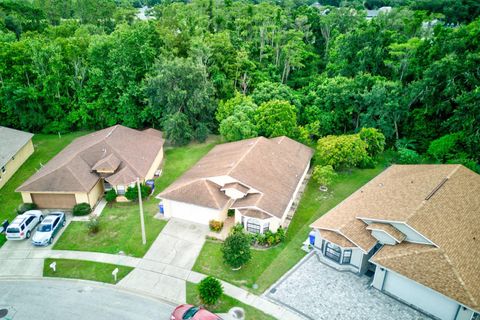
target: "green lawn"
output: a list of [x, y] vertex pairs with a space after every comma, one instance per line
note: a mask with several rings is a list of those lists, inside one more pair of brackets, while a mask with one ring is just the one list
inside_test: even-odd
[[[222, 262], [221, 243], [209, 240], [205, 244], [193, 268], [194, 271], [211, 275], [236, 285], [241, 286], [255, 293], [262, 293], [298, 262], [306, 253], [300, 249], [311, 230], [309, 226], [312, 222], [332, 208], [364, 184], [384, 170], [386, 161], [382, 161], [375, 169], [355, 169], [347, 173], [341, 173], [327, 193], [319, 191], [319, 185], [312, 180], [310, 180], [296, 212], [287, 232], [286, 241], [278, 246], [267, 250], [253, 250], [252, 260], [240, 270], [234, 271]], [[252, 289], [253, 284], [257, 284], [259, 289]]]
[[[245, 311], [245, 319], [254, 320], [274, 320], [275, 318], [266, 314], [259, 310], [243, 303], [227, 295], [223, 295], [215, 307], [210, 307], [207, 309], [215, 313], [227, 313], [231, 308], [236, 307], [242, 307]], [[197, 306], [201, 304], [198, 295], [197, 286], [199, 285], [193, 283], [187, 282], [187, 304], [197, 305]]]
[[[142, 245], [139, 218], [139, 208], [137, 203], [116, 203], [105, 208], [99, 219], [100, 225], [100, 231], [94, 235], [89, 235], [86, 222], [72, 222], [65, 231], [55, 245], [53, 249], [62, 250], [93, 251], [115, 254], [122, 250], [127, 255], [142, 257], [151, 245], [167, 222], [155, 219], [154, 215], [158, 212], [158, 200], [151, 196], [144, 203], [144, 211], [147, 241], [146, 245]], [[162, 176], [155, 181], [156, 186], [155, 195], [164, 189], [194, 164], [215, 145], [217, 140], [202, 144], [192, 144], [186, 147], [172, 148], [165, 151], [165, 160]]]
[[[16, 215], [16, 209], [22, 201], [20, 193], [15, 192], [15, 189], [19, 186], [40, 168], [42, 164], [46, 164], [49, 160], [59, 152], [74, 139], [87, 133], [88, 132], [74, 132], [76, 133], [65, 134], [60, 137], [57, 135], [35, 134], [33, 138], [33, 142], [35, 151], [30, 157], [16, 172], [0, 191], [0, 223], [5, 219], [12, 220]], [[0, 247], [6, 240], [4, 235], [0, 235]]]
[[[112, 273], [115, 268], [119, 269], [117, 276], [117, 282], [126, 276], [134, 268], [123, 266], [119, 266], [111, 264], [79, 260], [61, 259], [45, 259], [44, 263], [43, 276], [46, 277], [53, 277], [68, 278], [89, 280], [107, 283], [115, 284]], [[48, 266], [55, 261], [56, 263], [56, 270], [55, 272]]]

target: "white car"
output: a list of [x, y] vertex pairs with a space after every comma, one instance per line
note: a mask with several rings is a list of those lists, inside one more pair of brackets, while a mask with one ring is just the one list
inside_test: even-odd
[[21, 240], [30, 238], [32, 232], [37, 224], [43, 220], [43, 213], [39, 210], [29, 210], [21, 215], [17, 216], [7, 228], [6, 231], [6, 238], [9, 240]]
[[45, 217], [45, 218], [42, 222], [38, 227], [32, 239], [32, 244], [38, 246], [44, 246], [48, 245], [52, 243], [54, 238], [60, 230], [66, 223], [66, 218], [64, 212], [53, 212]]

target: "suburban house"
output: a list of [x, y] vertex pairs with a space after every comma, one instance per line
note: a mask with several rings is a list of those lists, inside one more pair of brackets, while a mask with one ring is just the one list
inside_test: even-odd
[[163, 148], [164, 140], [161, 132], [154, 129], [149, 129], [142, 131], [131, 129], [120, 125], [116, 125], [84, 136], [76, 139], [19, 187], [16, 191], [20, 192], [25, 203], [35, 203], [41, 208], [57, 208], [70, 209], [77, 203], [88, 203], [93, 207], [103, 195], [105, 190], [115, 189], [119, 197], [123, 195], [128, 187], [136, 182], [138, 176], [142, 182], [153, 178], [163, 159]]
[[33, 134], [26, 132], [0, 126], [0, 190], [27, 159], [33, 154], [34, 150], [32, 140]]
[[475, 320], [480, 319], [480, 175], [460, 165], [393, 165], [354, 193], [311, 225], [315, 232], [315, 248], [321, 261], [335, 268], [361, 274], [373, 274], [372, 286], [438, 319]]
[[203, 224], [208, 224], [210, 220], [224, 221], [227, 217], [228, 210], [234, 210], [235, 216], [235, 223], [242, 223], [248, 232], [263, 233], [269, 230], [274, 232], [283, 224], [301, 185], [308, 171], [313, 150], [287, 137], [280, 137], [269, 139], [262, 137], [217, 145], [194, 166], [158, 196], [162, 201], [165, 217], [175, 217]]

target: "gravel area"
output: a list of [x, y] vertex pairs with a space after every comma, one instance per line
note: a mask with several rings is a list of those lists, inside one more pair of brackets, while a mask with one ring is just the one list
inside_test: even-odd
[[277, 301], [301, 313], [308, 318], [317, 320], [326, 319], [348, 320], [352, 319], [365, 320], [395, 320], [400, 319], [404, 320], [431, 319], [427, 316], [392, 298], [369, 286], [371, 278], [364, 276], [358, 276], [350, 272], [340, 272], [318, 261], [315, 255], [311, 255], [294, 271], [277, 283], [266, 295], [270, 299]]

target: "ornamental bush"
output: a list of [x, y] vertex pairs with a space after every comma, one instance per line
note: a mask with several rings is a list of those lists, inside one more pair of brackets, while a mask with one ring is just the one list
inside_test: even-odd
[[107, 191], [105, 195], [105, 200], [109, 203], [111, 203], [115, 201], [117, 196], [115, 189], [111, 189]]
[[[129, 186], [127, 189], [125, 193], [125, 196], [128, 200], [133, 201], [139, 200], [138, 199], [138, 188], [136, 184], [133, 186]], [[142, 195], [142, 199], [146, 198], [150, 193], [151, 192], [151, 188], [150, 187], [145, 185], [146, 184], [140, 184], [141, 193]]]
[[228, 236], [223, 244], [222, 248], [223, 258], [225, 263], [236, 269], [241, 267], [251, 260], [251, 256], [250, 241], [248, 236], [242, 232], [235, 232]]
[[198, 290], [199, 297], [203, 304], [211, 306], [216, 304], [222, 295], [223, 293], [223, 288], [219, 280], [213, 277], [208, 276], [199, 283]]
[[416, 151], [405, 148], [399, 148], [398, 151], [397, 163], [402, 164], [417, 164], [421, 162], [422, 158]]
[[333, 181], [337, 174], [331, 165], [322, 166], [316, 165], [313, 171], [313, 175], [312, 176], [314, 180], [322, 186], [329, 186]]
[[92, 218], [88, 221], [87, 226], [88, 229], [90, 234], [95, 234], [99, 232], [100, 228], [100, 224], [97, 218]]
[[334, 169], [343, 168], [355, 167], [368, 161], [369, 156], [367, 152], [367, 143], [361, 139], [357, 133], [352, 135], [341, 135], [337, 136], [333, 135], [327, 136], [318, 140], [317, 147], [317, 161], [319, 165], [324, 166], [331, 165]]
[[17, 209], [17, 214], [20, 215], [24, 213], [29, 210], [32, 210], [37, 209], [38, 206], [34, 203], [24, 203], [20, 205], [19, 206]]
[[222, 230], [223, 226], [223, 222], [214, 220], [210, 220], [209, 223], [209, 227], [211, 231], [218, 232]]
[[87, 215], [91, 213], [91, 206], [87, 203], [82, 203], [78, 204], [73, 207], [72, 214], [75, 216], [83, 216]]

